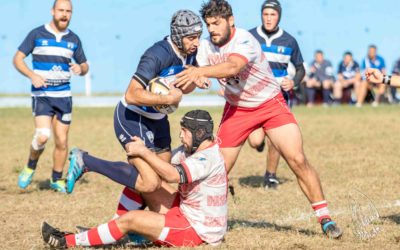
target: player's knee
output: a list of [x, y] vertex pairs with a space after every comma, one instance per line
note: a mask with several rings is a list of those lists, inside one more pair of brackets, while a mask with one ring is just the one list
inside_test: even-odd
[[306, 159], [304, 154], [299, 152], [300, 153], [295, 154], [290, 158], [292, 159], [288, 159], [292, 164], [292, 169], [296, 172], [304, 170], [307, 168], [307, 164]]
[[142, 192], [146, 193], [150, 193], [155, 191], [159, 189], [161, 186], [161, 179], [159, 178], [153, 178], [153, 180], [146, 183], [145, 184], [143, 187], [143, 188]]
[[250, 147], [255, 148], [256, 148], [261, 145], [263, 141], [261, 139], [257, 138], [253, 138], [249, 137], [248, 142], [250, 146]]
[[67, 150], [68, 148], [68, 141], [67, 137], [63, 137], [63, 138], [58, 137], [55, 141], [55, 147], [59, 150]]
[[36, 128], [35, 131], [31, 145], [34, 150], [40, 150], [44, 149], [45, 145], [50, 137], [51, 135], [51, 130], [48, 128]]

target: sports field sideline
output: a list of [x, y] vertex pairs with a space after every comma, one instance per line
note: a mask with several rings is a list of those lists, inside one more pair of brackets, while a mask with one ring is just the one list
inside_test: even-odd
[[[335, 241], [324, 238], [306, 199], [299, 189], [295, 178], [285, 163], [281, 162], [278, 173], [283, 183], [277, 191], [266, 191], [261, 187], [264, 170], [265, 155], [252, 150], [246, 145], [230, 177], [231, 181], [235, 185], [236, 198], [229, 197], [229, 231], [223, 244], [216, 249], [400, 249], [400, 162], [399, 158], [400, 138], [400, 112], [398, 106], [365, 107], [358, 109], [348, 106], [329, 108], [317, 107], [313, 109], [302, 107], [295, 107], [294, 111], [302, 129], [305, 151], [310, 161], [319, 172], [332, 214], [344, 231], [342, 240]], [[76, 225], [93, 226], [108, 221], [114, 212], [122, 187], [99, 175], [87, 174], [80, 182], [72, 195], [64, 195], [47, 190], [52, 159], [51, 158], [52, 141], [47, 145], [48, 149], [40, 160], [33, 184], [23, 191], [17, 187], [17, 177], [27, 158], [27, 149], [32, 137], [32, 120], [30, 108], [2, 108], [0, 112], [1, 122], [0, 126], [1, 136], [0, 150], [1, 154], [0, 171], [0, 226], [3, 230], [0, 236], [0, 249], [44, 249], [40, 233], [40, 224], [44, 219], [64, 230], [74, 231]], [[70, 145], [80, 147], [98, 156], [112, 160], [125, 160], [124, 153], [114, 136], [113, 125], [113, 108], [75, 108], [70, 134]], [[371, 199], [380, 214], [381, 220], [372, 222], [380, 229], [380, 233], [374, 238], [368, 241], [362, 241], [353, 236], [348, 194], [355, 189], [359, 190]], [[191, 108], [185, 107], [170, 116], [171, 129], [174, 147], [179, 144], [178, 131], [180, 116]], [[222, 107], [207, 108], [218, 125]]]

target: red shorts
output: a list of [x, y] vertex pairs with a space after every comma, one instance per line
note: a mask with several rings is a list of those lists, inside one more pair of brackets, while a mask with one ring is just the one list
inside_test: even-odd
[[286, 103], [281, 93], [276, 95], [276, 96], [257, 107], [253, 108], [247, 108], [232, 106], [228, 103], [226, 103], [218, 133], [218, 137], [220, 140], [220, 148], [235, 147], [241, 145], [254, 130], [263, 127], [265, 131], [271, 129], [292, 123], [297, 124], [297, 122]]
[[179, 194], [177, 194], [177, 197], [174, 202], [171, 209], [170, 209], [165, 216], [165, 225], [161, 233], [159, 239], [154, 243], [161, 246], [178, 247], [193, 247], [201, 245], [204, 241], [200, 238], [196, 232], [182, 213], [179, 207], [180, 202], [179, 198]]

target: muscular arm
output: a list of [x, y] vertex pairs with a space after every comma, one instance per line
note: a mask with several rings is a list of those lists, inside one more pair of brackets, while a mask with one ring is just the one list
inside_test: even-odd
[[296, 66], [295, 67], [296, 71], [295, 75], [293, 79], [294, 83], [294, 88], [297, 89], [300, 84], [303, 80], [305, 75], [305, 69], [303, 64], [301, 64]]
[[196, 67], [191, 67], [176, 75], [178, 79], [175, 82], [175, 86], [181, 87], [187, 85], [192, 84], [193, 82], [197, 82], [202, 78], [228, 78], [236, 75], [247, 65], [248, 61], [240, 56], [232, 55], [228, 57], [226, 62], [221, 63], [210, 66]]
[[139, 158], [146, 162], [162, 179], [170, 183], [180, 183], [180, 176], [178, 170], [174, 166], [169, 163], [164, 161], [158, 157], [155, 153], [151, 151], [146, 147], [141, 139], [135, 136], [130, 143], [126, 144], [125, 149], [128, 156], [133, 157]]
[[29, 78], [31, 78], [34, 74], [34, 72], [30, 69], [29, 69], [24, 60], [26, 57], [26, 55], [20, 51], [17, 51], [13, 59], [13, 63], [15, 67], [20, 73]]
[[150, 92], [144, 89], [142, 85], [139, 82], [132, 78], [127, 90], [126, 91], [125, 95], [125, 99], [128, 104], [136, 105], [151, 106], [166, 104], [170, 105], [173, 104], [173, 97], [170, 95], [158, 95]]

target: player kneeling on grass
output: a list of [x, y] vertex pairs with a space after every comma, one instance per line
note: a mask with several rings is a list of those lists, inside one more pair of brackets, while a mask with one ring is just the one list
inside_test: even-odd
[[133, 141], [126, 145], [126, 152], [129, 157], [139, 157], [148, 163], [149, 168], [138, 168], [139, 174], [145, 179], [149, 172], [155, 172], [164, 180], [170, 183], [179, 183], [178, 192], [168, 185], [163, 192], [158, 194], [160, 199], [145, 202], [151, 207], [162, 207], [158, 212], [138, 210], [128, 212], [116, 219], [84, 232], [76, 234], [70, 234], [57, 230], [45, 222], [42, 225], [42, 232], [43, 240], [52, 247], [61, 248], [80, 246], [95, 246], [111, 244], [119, 240], [125, 235], [130, 232], [142, 235], [160, 245], [179, 247], [183, 246], [192, 247], [205, 243], [218, 244], [222, 241], [227, 229], [227, 175], [224, 161], [217, 145], [214, 141], [213, 134], [213, 120], [207, 111], [195, 110], [185, 114], [181, 121], [181, 127], [180, 138], [183, 145], [174, 151], [175, 153], [172, 159], [172, 165], [162, 160], [146, 147], [142, 140], [137, 137], [132, 138]]

